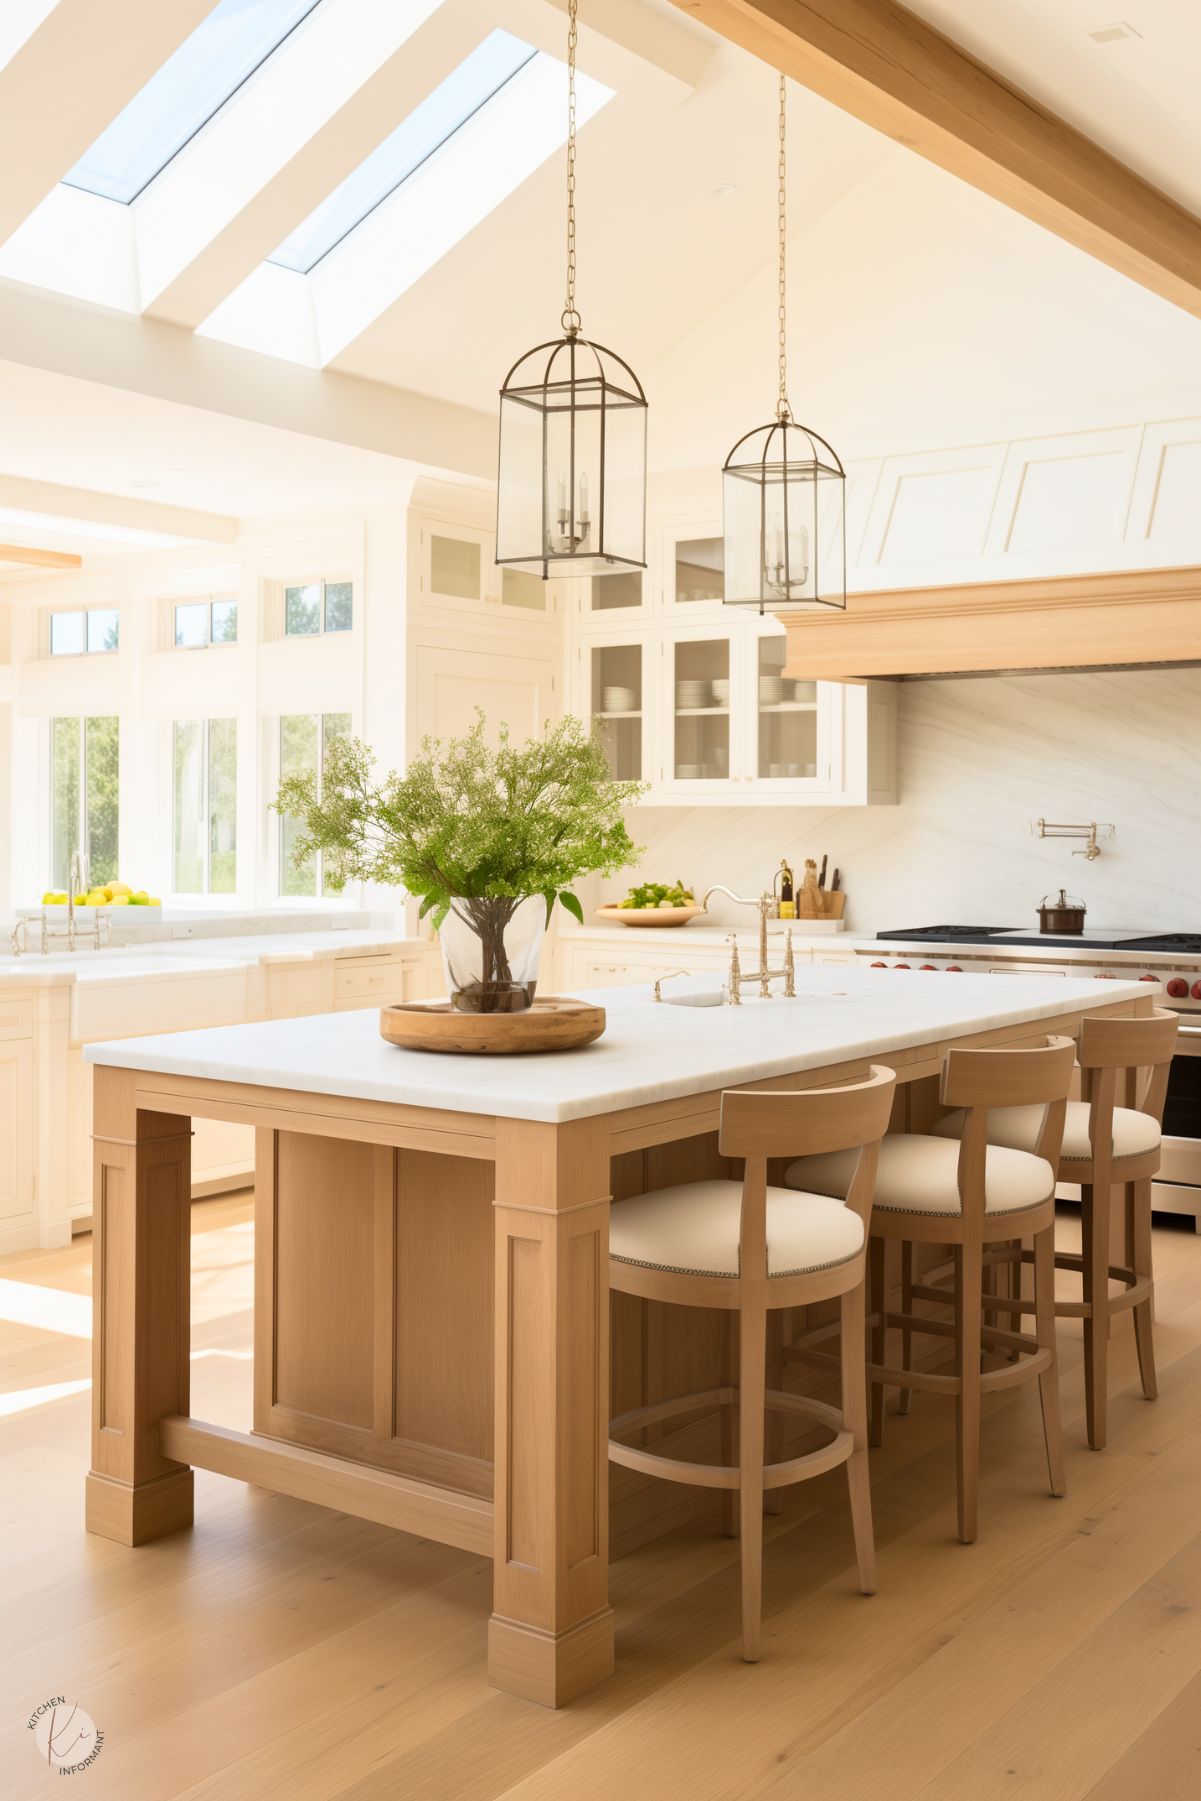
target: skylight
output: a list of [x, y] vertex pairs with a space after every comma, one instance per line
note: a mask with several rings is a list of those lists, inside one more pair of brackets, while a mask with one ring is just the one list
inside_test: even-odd
[[317, 6], [321, 0], [222, 0], [144, 86], [63, 179], [67, 185], [125, 204], [131, 203]]
[[534, 48], [503, 30], [495, 30], [383, 141], [271, 255], [269, 262], [305, 275], [401, 185], [536, 56]]

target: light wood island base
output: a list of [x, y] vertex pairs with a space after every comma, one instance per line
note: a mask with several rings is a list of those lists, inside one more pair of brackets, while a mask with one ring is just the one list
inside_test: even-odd
[[[131, 1546], [191, 1524], [193, 1465], [492, 1558], [493, 1611], [488, 1636], [488, 1676], [497, 1687], [555, 1708], [600, 1682], [614, 1670], [614, 1617], [609, 1603], [610, 1489], [607, 1443], [611, 1392], [614, 1412], [718, 1385], [727, 1351], [720, 1321], [689, 1308], [664, 1309], [607, 1291], [609, 1204], [642, 1189], [729, 1169], [715, 1147], [721, 1088], [555, 1124], [100, 1064], [94, 1069], [97, 1130], [93, 1451], [87, 1529]], [[188, 1417], [189, 1118], [233, 1119], [256, 1126], [254, 1433], [238, 1433]], [[899, 1119], [929, 1106], [929, 1085], [948, 1043], [1029, 1043], [1076, 1030], [1085, 1011], [1132, 1015], [1152, 1005], [1142, 996], [1069, 1006], [1049, 1017], [884, 1053], [900, 1077]], [[682, 1504], [671, 1486], [620, 1471], [612, 1539], [624, 1549], [666, 1530]], [[752, 1081], [747, 1087], [821, 1086], [865, 1073], [866, 1057]], [[609, 1307], [623, 1307], [620, 1364], [610, 1374]]]

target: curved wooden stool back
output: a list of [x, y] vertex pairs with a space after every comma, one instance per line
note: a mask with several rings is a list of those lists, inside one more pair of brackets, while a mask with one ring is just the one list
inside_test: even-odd
[[[736, 1311], [738, 1318], [738, 1382], [706, 1393], [689, 1395], [627, 1412], [610, 1422], [610, 1459], [618, 1464], [670, 1480], [736, 1492], [739, 1502], [743, 1658], [759, 1660], [764, 1494], [846, 1463], [860, 1585], [865, 1593], [875, 1592], [875, 1564], [868, 1475], [864, 1285], [868, 1225], [879, 1149], [891, 1112], [896, 1080], [893, 1070], [873, 1065], [869, 1079], [843, 1087], [795, 1091], [729, 1091], [722, 1098], [719, 1146], [724, 1155], [744, 1159], [737, 1277], [682, 1273], [610, 1260], [610, 1286], [656, 1301]], [[864, 1251], [847, 1262], [798, 1275], [771, 1277], [768, 1272], [766, 1213], [767, 1159], [855, 1148], [860, 1152], [848, 1203], [864, 1222]], [[842, 1409], [766, 1387], [766, 1323], [768, 1311], [795, 1307], [837, 1296], [842, 1297]], [[691, 1463], [624, 1444], [615, 1436], [708, 1406], [723, 1409], [723, 1447], [733, 1439], [725, 1423], [731, 1409], [738, 1413], [738, 1462], [716, 1465]], [[832, 1441], [815, 1452], [764, 1466], [766, 1407], [811, 1418], [832, 1431]]]
[[[1179, 1027], [1178, 1015], [1160, 1008], [1144, 1019], [1085, 1018], [1077, 1047], [1084, 1097], [1089, 1103], [1089, 1158], [1086, 1164], [1077, 1159], [1059, 1169], [1062, 1178], [1082, 1184], [1082, 1254], [1057, 1253], [1056, 1266], [1078, 1271], [1082, 1277], [1083, 1301], [1058, 1303], [1058, 1314], [1084, 1318], [1086, 1411], [1089, 1446], [1102, 1449], [1107, 1439], [1108, 1346], [1113, 1312], [1132, 1308], [1143, 1394], [1150, 1400], [1158, 1395], [1153, 1342], [1153, 1286], [1151, 1220], [1151, 1182], [1160, 1165], [1161, 1146], [1132, 1156], [1114, 1157], [1114, 1110], [1121, 1106], [1149, 1115], [1161, 1127], [1169, 1073]], [[1115, 1183], [1122, 1185], [1125, 1222], [1124, 1261], [1111, 1263], [1112, 1194]], [[1122, 1291], [1111, 1297], [1110, 1279], [1123, 1283]]]
[[[966, 1109], [958, 1159], [959, 1215], [878, 1211], [873, 1218], [872, 1360], [868, 1370], [873, 1389], [873, 1441], [882, 1437], [882, 1386], [887, 1385], [951, 1394], [956, 1403], [958, 1533], [963, 1543], [977, 1537], [980, 1418], [982, 1394], [1038, 1378], [1051, 1492], [1061, 1496], [1065, 1488], [1054, 1326], [1054, 1193], [1041, 1205], [1020, 1211], [987, 1213], [985, 1187], [988, 1115], [992, 1109], [1043, 1104], [1045, 1112], [1034, 1154], [1057, 1168], [1076, 1053], [1072, 1039], [1052, 1036], [1042, 1046], [992, 1049], [952, 1049], [944, 1061], [939, 1095], [945, 1106]], [[1016, 1228], [1033, 1242], [1037, 1339], [1000, 1328], [984, 1321], [983, 1273], [986, 1245], [1013, 1242]], [[934, 1271], [923, 1281], [905, 1280], [900, 1313], [888, 1311], [884, 1240], [952, 1245], [951, 1284], [943, 1286]], [[952, 1337], [955, 1347], [956, 1372], [951, 1375], [910, 1368], [914, 1333]], [[954, 1305], [954, 1323], [913, 1314], [914, 1299]], [[885, 1363], [887, 1328], [902, 1330], [902, 1369]], [[1016, 1360], [997, 1370], [981, 1371], [984, 1350], [1014, 1352]]]

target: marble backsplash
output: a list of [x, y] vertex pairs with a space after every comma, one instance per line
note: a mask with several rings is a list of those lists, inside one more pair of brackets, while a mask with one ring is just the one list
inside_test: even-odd
[[[1035, 910], [1043, 895], [1063, 887], [1088, 905], [1087, 925], [1201, 930], [1201, 668], [1179, 668], [908, 682], [901, 685], [899, 724], [901, 798], [897, 806], [868, 808], [638, 808], [629, 819], [636, 840], [647, 847], [640, 868], [644, 878], [682, 879], [698, 889], [720, 880], [744, 894], [759, 893], [785, 855], [800, 876], [804, 856], [828, 854], [848, 894], [847, 927], [860, 934], [933, 922], [1038, 926]], [[1029, 827], [1039, 816], [1052, 821], [1112, 823], [1117, 830], [1096, 861], [1073, 855], [1072, 842], [1038, 840]], [[739, 916], [717, 897], [715, 918]], [[604, 887], [622, 893], [633, 872]]]

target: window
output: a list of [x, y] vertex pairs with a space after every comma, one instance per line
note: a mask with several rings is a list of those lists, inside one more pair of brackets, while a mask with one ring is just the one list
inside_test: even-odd
[[221, 0], [141, 89], [63, 179], [66, 184], [126, 205], [132, 202], [316, 6], [319, 0]]
[[174, 610], [174, 643], [177, 648], [193, 648], [237, 642], [238, 603], [235, 599], [218, 600], [189, 602], [177, 604]]
[[116, 716], [54, 718], [50, 723], [50, 770], [51, 828], [50, 883], [56, 889], [67, 890], [70, 884], [72, 859], [81, 846], [88, 860], [91, 883], [104, 884], [118, 876], [119, 776], [119, 723]]
[[537, 54], [534, 48], [502, 30], [493, 31], [315, 210], [271, 255], [269, 262], [306, 275], [485, 105]]
[[[321, 791], [321, 776], [329, 746], [335, 739], [348, 737], [352, 728], [349, 713], [331, 713], [322, 715], [287, 715], [280, 718], [279, 759], [280, 777], [315, 770], [318, 775], [318, 795]], [[326, 876], [323, 854], [319, 853], [297, 868], [292, 859], [293, 846], [302, 834], [301, 821], [290, 816], [282, 816], [280, 824], [280, 858], [279, 887], [282, 898], [327, 896], [335, 893]]]
[[233, 719], [176, 721], [173, 730], [174, 842], [173, 887], [177, 894], [232, 894], [236, 892], [236, 838], [237, 728]]
[[119, 647], [119, 612], [115, 609], [75, 609], [50, 614], [50, 652], [51, 656], [91, 654], [115, 652]]
[[352, 630], [352, 584], [346, 581], [318, 582], [286, 587], [284, 593], [284, 622], [285, 636], [304, 636]]

